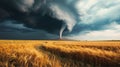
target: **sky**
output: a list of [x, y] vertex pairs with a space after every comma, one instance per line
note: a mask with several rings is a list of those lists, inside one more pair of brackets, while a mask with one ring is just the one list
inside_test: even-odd
[[57, 39], [61, 38], [63, 39], [82, 40], [120, 40], [120, 16], [120, 0], [16, 0], [0, 0], [0, 39], [42, 39], [40, 40], [49, 39]]

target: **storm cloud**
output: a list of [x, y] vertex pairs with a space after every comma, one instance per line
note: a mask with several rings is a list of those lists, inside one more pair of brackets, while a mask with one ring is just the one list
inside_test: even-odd
[[[58, 30], [60, 29], [62, 24], [66, 24], [67, 26], [67, 28], [70, 32], [74, 26], [77, 22], [78, 18], [77, 16], [78, 16], [77, 10], [76, 10], [75, 6], [74, 6], [77, 0], [76, 1], [70, 0], [65, 0], [67, 1], [63, 0], [59, 1], [60, 0], [16, 0], [18, 1], [14, 0], [10, 0], [12, 1], [6, 0], [2, 0], [0, 1], [0, 5], [1, 11], [0, 9], [1, 18], [9, 18], [19, 21], [17, 22], [21, 22], [24, 23], [26, 27], [35, 28], [43, 29], [49, 32], [53, 32]], [[4, 11], [4, 15], [3, 13]]]
[[[83, 40], [88, 39], [88, 40], [93, 38], [94, 39], [120, 39], [120, 38], [115, 38], [118, 36], [114, 36], [116, 32], [117, 35], [120, 34], [118, 27], [120, 24], [120, 12], [119, 14], [120, 8], [120, 0], [78, 0], [1, 0], [0, 3], [0, 32], [1, 32], [0, 34], [3, 35], [2, 32], [9, 32], [13, 31], [18, 32], [15, 34], [17, 34], [21, 36], [27, 36], [27, 34], [30, 35], [31, 37], [27, 39], [40, 39], [35, 36], [33, 36], [32, 38], [31, 33], [35, 32], [34, 35], [36, 34], [39, 37], [41, 37], [41, 39], [58, 39], [59, 33], [63, 33], [64, 37], [65, 38], [78, 40], [85, 39]], [[112, 30], [112, 34], [111, 34], [108, 36], [104, 34], [108, 33], [110, 33]], [[25, 34], [21, 33], [21, 32], [26, 31], [27, 31]], [[14, 38], [14, 35], [8, 35]], [[0, 37], [5, 39], [7, 37]], [[37, 32], [41, 33], [38, 35]], [[43, 35], [44, 34], [43, 38], [41, 35]], [[102, 36], [103, 34], [106, 36]], [[113, 26], [110, 25], [114, 24], [113, 25]], [[29, 34], [27, 33], [28, 31], [29, 33]], [[62, 35], [63, 34], [59, 35], [62, 36]], [[98, 35], [95, 34], [100, 34]], [[18, 39], [20, 38], [19, 36]], [[18, 33], [19, 32], [20, 32], [19, 34]]]

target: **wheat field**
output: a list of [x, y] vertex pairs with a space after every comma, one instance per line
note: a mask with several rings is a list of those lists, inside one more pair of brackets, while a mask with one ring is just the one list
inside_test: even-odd
[[118, 41], [73, 41], [51, 40], [0, 40], [0, 67], [120, 67], [120, 42]]

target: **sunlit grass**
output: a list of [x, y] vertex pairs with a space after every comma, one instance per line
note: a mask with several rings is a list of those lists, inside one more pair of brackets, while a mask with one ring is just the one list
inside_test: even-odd
[[108, 42], [100, 42], [92, 41], [94, 42], [86, 41], [53, 41], [49, 41], [31, 40], [0, 40], [0, 67], [119, 67], [120, 65], [120, 42], [112, 42], [114, 41]]

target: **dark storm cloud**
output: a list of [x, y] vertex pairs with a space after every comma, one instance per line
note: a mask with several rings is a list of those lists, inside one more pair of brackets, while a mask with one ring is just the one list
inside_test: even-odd
[[[60, 30], [61, 27], [63, 23], [67, 25], [67, 29], [70, 30], [72, 30], [73, 26], [75, 25], [78, 20], [78, 14], [76, 9], [75, 6], [74, 6], [77, 0], [76, 1], [72, 0], [0, 0], [0, 19], [3, 20], [3, 18], [9, 18], [13, 20], [15, 20], [19, 22], [24, 23], [25, 26], [31, 28], [38, 29], [42, 29], [52, 33]], [[57, 8], [55, 7], [53, 6], [57, 6]], [[57, 13], [60, 12], [62, 13]], [[69, 22], [70, 21], [72, 22]]]
[[0, 32], [0, 39], [14, 39], [25, 40], [29, 40], [27, 39], [31, 40], [36, 39], [34, 40], [40, 39], [44, 40], [44, 39], [48, 40], [46, 39], [58, 39], [58, 36], [57, 35], [53, 35], [41, 30], [37, 30], [39, 31], [29, 32], [18, 32], [14, 31], [5, 33], [7, 32]]
[[25, 27], [23, 24], [16, 24], [16, 21], [8, 20], [10, 21], [6, 20], [8, 21], [4, 21], [3, 23], [0, 23], [0, 39], [32, 39], [30, 40], [35, 39], [58, 39], [58, 36], [56, 35], [51, 34], [43, 30], [39, 30]]
[[23, 24], [16, 24], [16, 21], [8, 20], [7, 20], [1, 23], [0, 24], [0, 32], [12, 32], [16, 31], [23, 32], [33, 32], [35, 31], [30, 28], [25, 27]]

